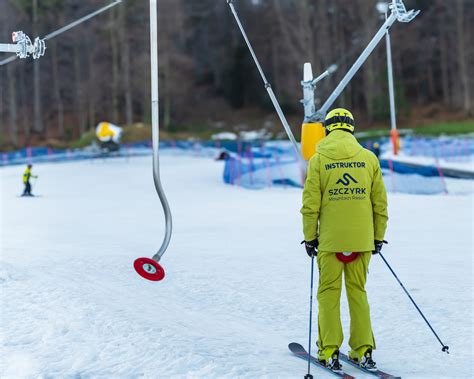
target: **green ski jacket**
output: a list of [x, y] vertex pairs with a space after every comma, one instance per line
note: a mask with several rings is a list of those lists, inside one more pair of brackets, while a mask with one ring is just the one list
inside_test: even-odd
[[319, 238], [319, 251], [338, 252], [362, 252], [374, 250], [374, 240], [383, 240], [387, 225], [388, 218], [387, 207], [387, 197], [378, 159], [374, 154], [360, 145], [352, 134], [339, 130], [334, 130], [318, 144], [316, 153], [309, 161], [307, 176], [303, 193], [303, 204], [302, 208], [304, 237], [307, 242]]

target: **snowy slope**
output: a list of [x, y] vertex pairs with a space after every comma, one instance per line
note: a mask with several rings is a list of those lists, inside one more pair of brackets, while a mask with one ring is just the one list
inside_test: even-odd
[[[169, 250], [162, 259], [167, 275], [163, 282], [148, 282], [137, 276], [132, 267], [133, 260], [140, 256], [152, 256], [161, 243], [163, 232], [163, 216], [152, 184], [151, 157], [101, 161], [35, 165], [34, 172], [40, 176], [33, 190], [43, 197], [29, 199], [16, 197], [21, 191], [21, 167], [1, 168], [0, 347], [0, 378], [302, 378], [306, 369], [305, 363], [288, 353], [287, 344], [294, 340], [306, 344], [310, 262], [299, 243], [302, 239], [299, 213], [301, 189], [251, 191], [224, 185], [221, 178], [222, 164], [204, 158], [168, 156], [162, 159], [162, 173], [174, 218], [175, 230]], [[440, 352], [440, 347], [380, 259], [374, 258], [371, 265], [368, 288], [377, 345], [375, 358], [381, 368], [408, 378], [472, 378], [473, 315], [472, 248], [473, 205], [471, 196], [424, 196], [390, 195], [390, 222], [385, 255], [452, 352], [449, 356]], [[345, 332], [349, 330], [346, 301], [343, 306]], [[314, 367], [315, 378], [332, 377]], [[368, 377], [348, 368], [358, 378]]]

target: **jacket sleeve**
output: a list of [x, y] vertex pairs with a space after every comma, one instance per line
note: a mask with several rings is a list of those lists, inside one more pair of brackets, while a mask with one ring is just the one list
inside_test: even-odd
[[372, 207], [373, 211], [374, 229], [374, 240], [382, 241], [384, 238], [388, 220], [387, 200], [387, 196], [385, 186], [383, 180], [379, 162], [377, 159], [375, 172], [372, 185], [371, 196]]
[[311, 241], [317, 238], [318, 234], [318, 224], [321, 202], [320, 173], [320, 164], [319, 155], [317, 154], [310, 160], [307, 172], [307, 176], [303, 192], [303, 204], [300, 211], [303, 217], [303, 229], [305, 241]]

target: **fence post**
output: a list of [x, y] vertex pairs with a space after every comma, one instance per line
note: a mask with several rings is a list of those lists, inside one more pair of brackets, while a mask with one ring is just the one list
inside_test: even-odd
[[396, 193], [395, 179], [395, 175], [393, 166], [393, 162], [391, 158], [388, 158], [389, 168], [390, 168], [391, 176], [392, 192]]
[[440, 166], [438, 158], [436, 156], [435, 161], [436, 167], [441, 181], [443, 186], [445, 195], [447, 195], [448, 194], [448, 190], [447, 185], [445, 180], [444, 175]]
[[280, 177], [283, 185], [283, 188], [286, 189], [286, 185], [284, 177], [284, 173], [282, 167], [280, 163], [279, 152], [278, 147], [276, 150], [276, 156], [275, 154], [276, 159], [276, 163], [280, 173]]
[[253, 160], [253, 155], [251, 151], [251, 147], [249, 143], [246, 148], [247, 157], [249, 161], [249, 171], [250, 183], [253, 187], [254, 182], [253, 181], [253, 167], [254, 169]]
[[267, 175], [268, 186], [271, 188], [272, 186], [272, 178], [269, 160], [268, 159], [266, 156], [264, 148], [264, 142], [263, 137], [260, 141], [260, 150], [266, 167]]

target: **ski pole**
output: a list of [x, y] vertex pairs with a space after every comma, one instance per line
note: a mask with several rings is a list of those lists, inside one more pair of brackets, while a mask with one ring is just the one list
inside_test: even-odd
[[312, 256], [311, 261], [311, 269], [310, 300], [309, 322], [309, 335], [308, 356], [308, 371], [307, 375], [305, 375], [304, 379], [313, 379], [313, 377], [310, 373], [310, 359], [311, 355], [312, 335], [312, 315], [313, 293], [313, 289], [314, 267], [314, 256]]
[[378, 255], [379, 254], [389, 269], [400, 285], [411, 301], [426, 323], [442, 346], [442, 351], [447, 353], [448, 355], [449, 353], [449, 347], [443, 343], [431, 325], [418, 306], [395, 273], [382, 254], [379, 251]]

